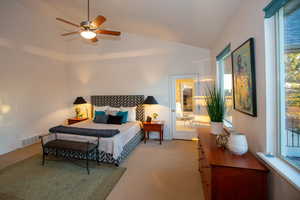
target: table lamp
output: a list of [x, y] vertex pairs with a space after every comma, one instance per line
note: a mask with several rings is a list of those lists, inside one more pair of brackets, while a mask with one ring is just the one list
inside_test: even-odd
[[79, 105], [85, 104], [87, 103], [85, 99], [82, 97], [77, 97], [73, 104], [76, 105], [75, 110], [76, 114], [76, 118], [80, 118], [82, 117], [81, 110], [80, 106]]
[[[148, 96], [143, 103], [145, 105], [151, 105], [158, 104], [158, 103], [154, 97], [152, 96]], [[153, 119], [149, 116], [148, 115], [146, 121], [149, 122], [153, 121], [151, 120]], [[152, 115], [155, 120], [158, 116], [158, 115], [157, 113], [153, 113]]]

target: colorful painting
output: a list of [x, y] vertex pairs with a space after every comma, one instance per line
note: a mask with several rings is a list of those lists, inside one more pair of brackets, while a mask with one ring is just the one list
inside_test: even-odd
[[255, 67], [254, 46], [254, 42], [253, 38], [252, 37], [235, 50], [231, 54], [232, 59], [233, 81], [234, 109], [246, 114], [253, 116], [257, 116], [256, 99], [256, 95], [255, 72]]

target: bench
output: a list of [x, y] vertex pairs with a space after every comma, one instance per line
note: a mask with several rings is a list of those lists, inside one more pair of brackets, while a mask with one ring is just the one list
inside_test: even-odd
[[44, 141], [44, 137], [48, 136], [53, 134], [48, 134], [46, 135], [40, 136], [41, 142], [42, 143], [43, 155], [42, 165], [44, 166], [45, 162], [47, 156], [49, 151], [56, 151], [55, 155], [58, 156], [57, 152], [60, 151], [64, 151], [66, 154], [65, 158], [68, 158], [68, 154], [72, 154], [77, 153], [85, 154], [86, 162], [86, 167], [88, 174], [90, 174], [89, 165], [90, 156], [89, 156], [91, 152], [96, 151], [97, 153], [97, 162], [99, 165], [99, 138], [98, 136], [97, 144], [92, 143], [88, 141], [86, 142], [79, 141], [75, 141], [60, 139], [57, 138], [57, 134], [54, 134], [56, 138], [52, 140], [47, 142]]

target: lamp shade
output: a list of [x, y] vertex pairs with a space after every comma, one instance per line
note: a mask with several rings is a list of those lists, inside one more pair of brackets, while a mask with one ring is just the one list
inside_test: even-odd
[[148, 96], [144, 102], [142, 103], [145, 104], [158, 104], [158, 103], [154, 97], [152, 96]]
[[82, 104], [86, 104], [87, 103], [85, 99], [82, 97], [77, 97], [73, 104], [75, 105]]

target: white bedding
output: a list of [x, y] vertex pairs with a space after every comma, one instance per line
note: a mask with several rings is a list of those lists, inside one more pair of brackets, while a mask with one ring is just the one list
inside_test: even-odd
[[[117, 159], [123, 150], [124, 146], [141, 130], [141, 127], [140, 122], [128, 122], [122, 125], [104, 124], [95, 123], [91, 120], [88, 120], [80, 122], [71, 125], [69, 126], [81, 128], [100, 129], [119, 129], [120, 133], [112, 137], [108, 138], [100, 138], [99, 146], [99, 150], [107, 153], [111, 153], [112, 154], [114, 159]], [[82, 136], [65, 134], [59, 134], [59, 138], [77, 140], [89, 140], [87, 141], [95, 142], [95, 137]]]

